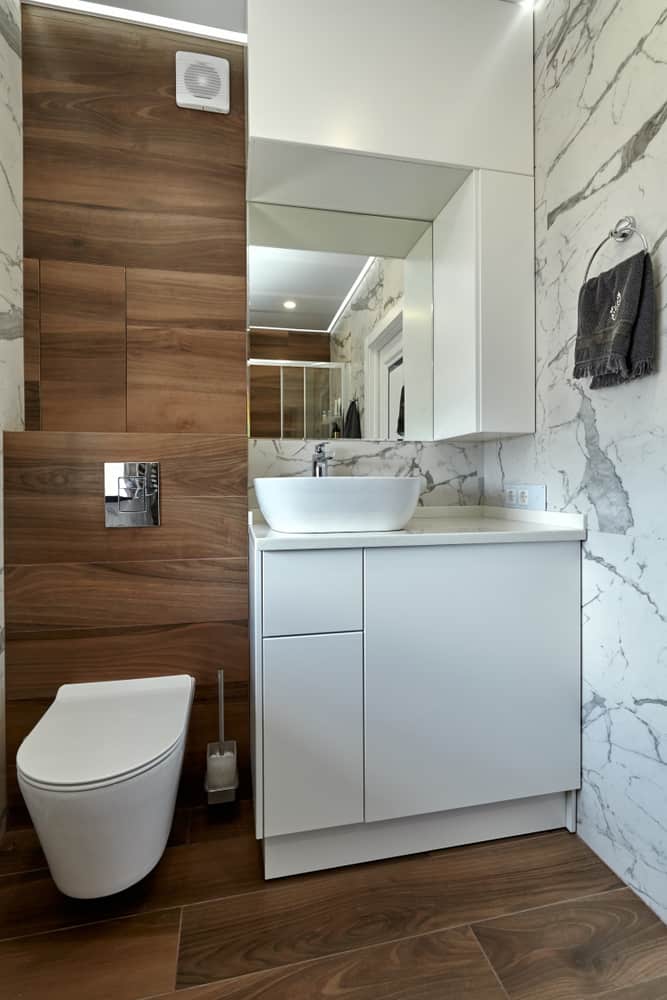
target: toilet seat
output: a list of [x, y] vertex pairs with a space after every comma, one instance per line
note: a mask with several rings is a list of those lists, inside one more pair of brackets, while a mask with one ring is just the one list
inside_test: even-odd
[[157, 766], [179, 750], [187, 727], [194, 682], [189, 675], [65, 685], [60, 688], [53, 703], [17, 751], [17, 769], [24, 781], [37, 788], [59, 792], [78, 792], [101, 788], [123, 782]]

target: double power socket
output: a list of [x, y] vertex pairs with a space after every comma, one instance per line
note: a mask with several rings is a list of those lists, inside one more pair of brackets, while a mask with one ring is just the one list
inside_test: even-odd
[[513, 508], [517, 508], [533, 510], [546, 510], [546, 486], [542, 485], [515, 483], [507, 483], [504, 488], [504, 506]]

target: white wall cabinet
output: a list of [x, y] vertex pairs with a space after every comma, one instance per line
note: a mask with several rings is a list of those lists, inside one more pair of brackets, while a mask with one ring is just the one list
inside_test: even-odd
[[435, 439], [464, 439], [479, 440], [531, 433], [535, 430], [534, 190], [532, 177], [482, 170], [472, 173], [434, 221], [433, 228], [433, 433]]
[[361, 3], [357, 0], [280, 0], [248, 0], [248, 137], [412, 160], [482, 167], [530, 174], [533, 170], [533, 18], [518, 4], [482, 0], [385, 0], [381, 3]]

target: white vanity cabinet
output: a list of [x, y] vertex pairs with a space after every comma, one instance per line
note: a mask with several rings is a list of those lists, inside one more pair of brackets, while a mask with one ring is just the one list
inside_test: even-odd
[[580, 783], [580, 535], [502, 544], [424, 544], [382, 544], [377, 533], [347, 547], [262, 551], [251, 529], [251, 604], [254, 791], [257, 835], [263, 842], [267, 877], [293, 873], [574, 824], [573, 800]]
[[579, 764], [579, 543], [494, 545], [375, 549], [366, 552], [365, 667], [365, 818], [367, 822], [455, 809], [563, 791], [578, 784]]

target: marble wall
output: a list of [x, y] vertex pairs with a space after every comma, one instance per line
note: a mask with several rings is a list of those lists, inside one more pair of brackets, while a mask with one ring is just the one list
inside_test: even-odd
[[331, 361], [350, 363], [348, 398], [357, 398], [363, 437], [364, 433], [365, 387], [364, 382], [364, 347], [368, 337], [386, 315], [401, 303], [404, 291], [404, 260], [378, 257], [374, 261], [331, 333]]
[[[662, 0], [543, 0], [536, 12], [537, 357], [538, 429], [536, 436], [485, 445], [484, 470], [487, 498], [496, 499], [505, 480], [547, 483], [549, 508], [586, 512], [590, 529], [583, 560], [584, 618], [583, 643], [584, 694], [583, 753], [584, 784], [579, 803], [579, 833], [663, 918], [667, 918], [667, 525], [664, 511], [667, 488], [667, 368], [664, 349], [667, 332], [667, 200], [664, 195], [667, 165], [667, 4]], [[652, 248], [659, 304], [660, 371], [651, 377], [620, 387], [590, 392], [588, 381], [571, 379], [578, 291], [592, 250], [613, 224], [626, 213], [635, 215]], [[625, 249], [614, 248], [600, 266], [641, 248], [636, 240]]]
[[[420, 476], [422, 488], [420, 504], [426, 506], [467, 505], [480, 503], [480, 465], [482, 454], [480, 445], [457, 445], [432, 442], [377, 442], [354, 440], [339, 440], [330, 443], [330, 448], [335, 454], [332, 464], [332, 472], [344, 475], [359, 475]], [[256, 507], [252, 481], [254, 477], [291, 475], [293, 476], [311, 475], [311, 462], [315, 441], [254, 439], [249, 442], [249, 507]]]
[[[0, 0], [0, 430], [23, 430], [23, 319], [22, 296], [22, 123], [21, 78], [21, 21], [20, 0]], [[2, 549], [3, 533], [0, 529], [0, 828], [3, 822], [6, 800], [5, 780], [4, 693], [4, 565]], [[0, 432], [0, 519], [2, 510], [2, 461]]]

